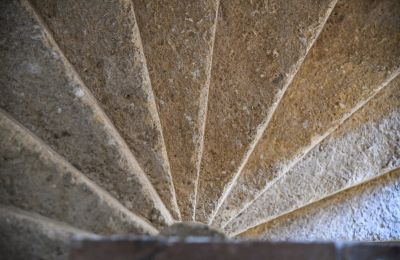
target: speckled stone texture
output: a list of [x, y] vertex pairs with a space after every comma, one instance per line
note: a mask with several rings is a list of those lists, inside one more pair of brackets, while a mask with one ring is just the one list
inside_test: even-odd
[[105, 192], [85, 177], [19, 124], [0, 111], [0, 168], [0, 204], [13, 206], [38, 213], [49, 218], [67, 223], [75, 227], [101, 234], [125, 234], [129, 233], [140, 234], [157, 234], [156, 230], [144, 220], [133, 214]]
[[20, 1], [1, 1], [0, 11], [0, 57], [0, 107], [12, 115], [15, 119], [37, 135], [46, 143], [92, 180], [105, 189], [129, 209], [145, 217], [157, 225], [162, 226], [166, 223], [171, 223], [171, 217], [144, 173], [92, 96], [58, 50], [54, 43], [34, 17], [31, 9], [25, 4], [26, 9], [22, 6]]
[[199, 178], [198, 199], [196, 213], [196, 221], [207, 222], [213, 211], [220, 202], [219, 198], [223, 196], [247, 154], [252, 149], [253, 143], [268, 120], [278, 101], [283, 94], [321, 28], [336, 1], [332, 0], [317, 1], [313, 0], [301, 1], [292, 0], [288, 1], [260, 1], [221, 0], [215, 39], [208, 108], [204, 141], [204, 150]]
[[156, 106], [150, 83], [138, 29], [131, 1], [127, 0], [108, 1], [98, 0], [88, 0], [84, 1], [76, 0], [30, 0], [38, 13], [48, 27], [66, 57], [73, 65], [86, 85], [93, 94], [119, 132], [159, 194], [175, 218], [179, 219], [179, 215], [168, 162]]
[[326, 137], [385, 86], [399, 73], [400, 59], [400, 50], [399, 46], [400, 38], [399, 28], [400, 20], [400, 2], [396, 0], [389, 0], [374, 2], [361, 0], [349, 1], [342, 0], [338, 2], [319, 37], [301, 67], [273, 116], [271, 121], [245, 166], [227, 199], [219, 210], [221, 212], [243, 207], [254, 200], [270, 185], [272, 180], [285, 173], [306, 154]]
[[225, 231], [230, 234], [234, 234], [272, 219], [337, 192], [373, 178], [391, 169], [400, 167], [400, 77], [396, 78], [392, 83], [354, 115], [322, 142], [318, 145], [287, 173], [270, 186], [258, 199], [225, 227]]
[[400, 170], [396, 170], [373, 181], [351, 189], [297, 211], [266, 224], [261, 225], [242, 234], [241, 237], [280, 240], [301, 240], [305, 241], [314, 240], [337, 240], [352, 241], [356, 240], [371, 241], [397, 240], [400, 236], [400, 224], [399, 220], [400, 212]]
[[0, 206], [0, 245], [1, 259], [25, 260], [28, 259], [44, 259], [67, 260], [69, 255], [70, 243], [73, 236], [87, 237], [94, 238], [95, 236], [89, 233], [43, 217], [39, 215], [34, 214], [13, 208]]
[[196, 182], [200, 160], [200, 154], [202, 149], [203, 133], [207, 106], [209, 77], [211, 68], [212, 50], [214, 39], [217, 5], [218, 0], [186, 1], [174, 0], [166, 1], [158, 0], [154, 1], [140, 0], [133, 0], [144, 48], [152, 84], [155, 93], [171, 168], [180, 210], [184, 220], [193, 220]]

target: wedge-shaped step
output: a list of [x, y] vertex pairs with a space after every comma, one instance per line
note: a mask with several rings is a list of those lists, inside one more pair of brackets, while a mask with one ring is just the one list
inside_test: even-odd
[[92, 180], [109, 192], [129, 209], [147, 218], [157, 225], [164, 223], [171, 223], [171, 217], [152, 186], [119, 135], [83, 84], [61, 54], [54, 43], [34, 17], [32, 10], [21, 5], [19, 1], [13, 1], [7, 0], [0, 3], [0, 17], [1, 21], [0, 34], [1, 39], [0, 44], [0, 107], [12, 115], [15, 119], [33, 132]]
[[224, 194], [232, 179], [251, 150], [282, 96], [326, 20], [336, 1], [332, 0], [315, 1], [311, 0], [303, 1], [258, 1], [221, 0], [215, 40], [206, 126], [204, 141], [204, 151], [201, 165], [196, 216], [197, 220], [206, 222], [214, 209], [219, 205]]
[[9, 205], [36, 212], [44, 216], [61, 221], [82, 229], [101, 234], [127, 233], [144, 234], [156, 234], [157, 232], [150, 224], [132, 213], [99, 187], [84, 176], [43, 143], [34, 135], [0, 111], [0, 204]]
[[400, 77], [396, 78], [390, 85], [348, 120], [337, 130], [322, 142], [311, 150], [306, 156], [289, 171], [268, 188], [258, 199], [225, 227], [227, 233], [234, 234], [243, 231], [303, 206], [375, 177], [387, 169], [400, 168]]
[[67, 260], [70, 247], [70, 241], [73, 236], [86, 237], [94, 238], [95, 235], [52, 220], [33, 213], [24, 211], [14, 208], [0, 206], [0, 245], [1, 259], [25, 260], [28, 259], [63, 259]]
[[77, 0], [68, 1], [60, 0], [30, 0], [37, 12], [49, 28], [57, 43], [67, 58], [73, 65], [86, 85], [95, 97], [124, 139], [140, 165], [175, 218], [179, 218], [173, 186], [156, 106], [149, 79], [133, 8], [131, 1], [127, 0], [108, 1], [98, 0], [81, 1]]
[[353, 188], [321, 201], [265, 224], [254, 228], [240, 235], [241, 237], [250, 238], [258, 238], [278, 240], [347, 240], [352, 241], [356, 240], [369, 241], [374, 241], [397, 240], [400, 236], [399, 207], [400, 209], [400, 168], [375, 180]]
[[229, 219], [238, 213], [239, 209], [245, 207], [261, 194], [272, 182], [277, 177], [285, 173], [306, 154], [383, 88], [399, 73], [398, 69], [400, 65], [400, 50], [399, 46], [400, 38], [400, 2], [396, 0], [387, 0], [374, 3], [362, 0], [348, 1], [339, 1], [319, 38], [314, 45], [274, 114], [269, 125], [245, 165], [225, 202], [222, 206], [219, 214], [224, 215], [223, 219]]
[[217, 10], [217, 0], [193, 1], [181, 1], [177, 0], [167, 1], [158, 0], [154, 1], [134, 0], [134, 5], [141, 34], [152, 84], [155, 93], [171, 168], [179, 205], [184, 220], [193, 220], [193, 213], [195, 197], [195, 187], [200, 161], [199, 157], [202, 149], [204, 124], [207, 105], [209, 80]]

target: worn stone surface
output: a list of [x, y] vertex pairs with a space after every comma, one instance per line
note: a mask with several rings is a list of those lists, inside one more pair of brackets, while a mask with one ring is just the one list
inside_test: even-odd
[[206, 110], [207, 109], [208, 89], [215, 29], [217, 6], [217, 0], [192, 1], [181, 1], [177, 0], [167, 1], [158, 0], [154, 1], [134, 0], [134, 5], [141, 34], [152, 84], [156, 98], [172, 172], [179, 205], [184, 220], [193, 220], [196, 182], [198, 172]]
[[91, 179], [110, 193], [129, 209], [145, 217], [160, 227], [165, 223], [171, 223], [171, 217], [152, 186], [134, 158], [91, 95], [65, 60], [44, 30], [34, 17], [30, 9], [25, 9], [18, 1], [1, 1], [0, 54], [0, 106], [50, 146]]
[[308, 204], [337, 192], [373, 178], [389, 169], [400, 167], [400, 76], [377, 96], [348, 120], [344, 124], [318, 145], [288, 172], [274, 183], [251, 205], [225, 227], [225, 231], [231, 234], [240, 232]]
[[196, 212], [196, 220], [206, 222], [212, 212], [220, 202], [220, 198], [224, 194], [253, 144], [280, 99], [309, 49], [336, 1], [332, 0], [317, 1], [313, 0], [303, 1], [243, 1], [221, 0], [220, 9], [215, 39], [208, 109], [204, 142], [204, 152], [201, 165], [197, 207]]
[[175, 218], [179, 220], [179, 215], [166, 152], [156, 106], [149, 79], [139, 33], [131, 1], [127, 0], [110, 1], [94, 0], [83, 1], [75, 0], [71, 1], [55, 0], [30, 0], [51, 31], [55, 39], [67, 58], [73, 65], [86, 85], [95, 97], [124, 139], [140, 165]]
[[16, 122], [1, 112], [0, 119], [0, 204], [9, 205], [36, 212], [44, 216], [67, 223], [75, 227], [101, 234], [127, 233], [144, 234], [157, 234], [156, 230], [144, 220], [133, 214], [100, 188], [85, 177], [62, 158]]
[[400, 1], [390, 0], [375, 2], [361, 0], [349, 1], [343, 1], [338, 2], [319, 37], [304, 62], [273, 116], [270, 123], [242, 171], [236, 183], [220, 211], [232, 211], [232, 209], [241, 208], [254, 200], [270, 185], [272, 180], [285, 173], [308, 152], [333, 131], [346, 119], [385, 86], [394, 77], [400, 72], [396, 70], [400, 65], [400, 50], [399, 46], [400, 38]]
[[397, 240], [400, 236], [400, 224], [399, 220], [400, 212], [400, 170], [396, 170], [386, 175], [368, 183], [361, 185], [309, 206], [282, 217], [271, 222], [252, 229], [241, 235], [241, 237], [286, 240], [342, 240], [355, 241], [353, 240], [374, 241]]
[[85, 231], [80, 230], [56, 221], [28, 212], [13, 208], [0, 206], [0, 245], [1, 259], [25, 260], [28, 259], [63, 259], [67, 260], [70, 247], [70, 242], [73, 236], [87, 237], [94, 238], [95, 236]]

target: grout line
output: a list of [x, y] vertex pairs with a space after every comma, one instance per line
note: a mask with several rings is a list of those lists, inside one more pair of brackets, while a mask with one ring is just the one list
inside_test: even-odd
[[274, 114], [280, 103], [283, 98], [286, 91], [291, 84], [294, 78], [301, 67], [310, 50], [313, 46], [322, 31], [336, 4], [338, 0], [334, 0], [329, 8], [328, 8], [324, 18], [319, 27], [310, 44], [308, 45], [305, 53], [296, 63], [294, 71], [289, 75], [287, 82], [281, 91], [278, 92], [275, 101], [272, 105], [268, 114], [264, 121], [257, 127], [257, 132], [253, 140], [241, 161], [241, 163], [238, 169], [233, 176], [230, 182], [226, 185], [224, 190], [221, 196], [218, 201], [217, 207], [213, 210], [207, 224], [212, 224], [216, 216], [224, 202], [228, 196], [231, 192], [239, 177], [242, 171], [254, 150], [257, 144], [258, 144], [267, 128]]
[[269, 188], [282, 178], [299, 162], [315, 147], [319, 144], [326, 138], [330, 135], [337, 129], [354, 114], [362, 108], [371, 100], [382, 90], [395, 78], [400, 75], [400, 68], [398, 68], [387, 78], [386, 78], [378, 88], [374, 90], [370, 96], [366, 99], [356, 104], [350, 112], [346, 113], [342, 118], [338, 120], [334, 126], [330, 128], [322, 135], [314, 139], [312, 143], [301, 151], [300, 150], [299, 155], [290, 162], [280, 174], [263, 189], [249, 202], [244, 205], [241, 210], [227, 221], [223, 226], [224, 229], [229, 223], [243, 212], [268, 190]]
[[200, 145], [197, 156], [196, 168], [197, 174], [195, 182], [194, 198], [193, 205], [193, 218], [192, 216], [193, 221], [196, 221], [196, 212], [198, 197], [198, 189], [200, 176], [201, 164], [204, 151], [204, 141], [206, 126], [207, 114], [208, 110], [209, 90], [210, 86], [213, 60], [214, 50], [215, 38], [218, 21], [219, 15], [220, 0], [217, 0], [216, 4], [215, 21], [215, 25], [212, 32], [213, 36], [213, 40], [212, 41], [209, 65], [205, 91], [203, 98], [200, 100], [201, 108], [202, 108], [199, 112], [199, 118], [202, 119], [201, 122], [202, 124]]
[[[153, 118], [156, 123], [157, 128], [161, 135], [162, 149], [162, 153], [166, 160], [166, 166], [168, 170], [168, 176], [170, 177], [172, 194], [173, 198], [172, 199], [174, 209], [178, 215], [178, 221], [182, 221], [181, 213], [178, 205], [175, 187], [171, 170], [169, 159], [168, 152], [166, 148], [164, 136], [163, 129], [158, 111], [159, 109], [157, 105], [155, 96], [150, 76], [148, 69], [147, 61], [144, 48], [143, 43], [141, 36], [141, 32], [137, 20], [133, 0], [130, 0], [131, 5], [133, 10], [132, 10], [134, 17], [137, 32], [138, 32], [140, 52], [143, 60], [144, 68], [146, 77], [144, 78], [149, 85], [151, 91], [148, 91], [149, 99], [152, 101], [151, 104], [152, 111], [157, 115]], [[135, 30], [135, 28], [132, 29]]]
[[115, 138], [128, 162], [129, 162], [133, 169], [134, 174], [138, 177], [144, 187], [147, 188], [155, 207], [159, 210], [162, 216], [164, 217], [167, 224], [173, 224], [173, 219], [165, 205], [161, 200], [158, 194], [142, 169], [123, 138], [121, 136], [111, 121], [101, 107], [91, 92], [81, 79], [80, 76], [61, 50], [47, 25], [28, 0], [21, 0], [22, 5], [31, 13], [39, 25], [42, 27], [47, 39], [50, 43], [52, 48], [59, 53], [61, 59], [65, 67], [70, 70], [65, 72], [68, 74], [72, 74], [71, 78], [79, 84], [86, 94], [82, 99], [86, 99], [87, 104], [93, 109], [94, 114], [99, 116], [99, 118], [103, 119], [104, 125], [111, 135]]
[[354, 184], [348, 187], [343, 188], [336, 191], [327, 195], [326, 196], [311, 202], [305, 204], [299, 207], [292, 210], [287, 211], [271, 218], [256, 222], [257, 223], [250, 226], [238, 231], [230, 233], [229, 236], [237, 236], [257, 226], [262, 225], [280, 218], [295, 212], [303, 209], [307, 207], [309, 207], [322, 201], [333, 197], [341, 193], [352, 189], [357, 188], [368, 183], [381, 178], [400, 169], [400, 167], [393, 167], [395, 168], [388, 169], [384, 169], [378, 174], [372, 177], [366, 179], [360, 182]]
[[130, 211], [117, 200], [110, 194], [91, 180], [78, 170], [70, 163], [66, 159], [60, 155], [50, 147], [41, 139], [20, 123], [5, 111], [0, 108], [0, 121], [3, 120], [10, 122], [6, 125], [12, 125], [12, 128], [17, 128], [26, 140], [31, 142], [39, 148], [39, 151], [37, 151], [40, 155], [49, 158], [54, 164], [66, 167], [71, 174], [88, 186], [91, 191], [95, 194], [109, 206], [114, 209], [120, 212], [129, 217], [132, 221], [136, 223], [145, 230], [151, 234], [157, 234], [158, 230], [145, 220], [141, 217]]

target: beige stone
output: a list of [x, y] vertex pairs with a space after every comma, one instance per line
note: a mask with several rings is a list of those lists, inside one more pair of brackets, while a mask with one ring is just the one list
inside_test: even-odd
[[124, 234], [128, 233], [141, 234], [157, 234], [156, 229], [147, 222], [129, 211], [107, 193], [79, 172], [48, 147], [40, 140], [0, 110], [0, 163], [0, 204], [18, 207], [28, 211], [32, 211], [53, 219], [67, 223], [78, 228], [101, 234]]
[[400, 236], [400, 224], [398, 220], [400, 213], [399, 207], [400, 187], [400, 171], [399, 169], [368, 183], [358, 186], [317, 203], [312, 204], [307, 207], [282, 217], [264, 225], [261, 225], [240, 235], [243, 238], [259, 238], [271, 240], [291, 240], [314, 241], [329, 240], [352, 241], [384, 241], [397, 240]]
[[314, 148], [298, 163], [289, 171], [274, 183], [252, 204], [233, 220], [225, 227], [225, 231], [231, 234], [239, 233], [252, 227], [338, 192], [366, 181], [394, 168], [400, 168], [400, 77], [394, 80], [384, 90], [350, 118], [326, 139]]
[[50, 259], [67, 260], [69, 255], [70, 241], [73, 236], [77, 236], [91, 238], [95, 238], [96, 236], [85, 231], [74, 228], [63, 223], [57, 222], [39, 215], [13, 208], [0, 206], [0, 250], [2, 259], [11, 259], [15, 260], [19, 259], [23, 260], [28, 259]]
[[203, 156], [201, 166], [196, 217], [198, 221], [207, 222], [212, 212], [220, 203], [225, 195], [227, 188], [257, 139], [291, 80], [319, 32], [336, 1], [332, 0], [314, 1], [257, 1], [221, 0], [218, 22], [216, 31], [211, 78]]
[[169, 166], [156, 106], [151, 86], [132, 4], [130, 0], [107, 1], [99, 0], [89, 0], [85, 1], [73, 0], [69, 1], [59, 0], [30, 0], [38, 13], [50, 30], [55, 39], [67, 58], [73, 65], [86, 85], [122, 136], [142, 168], [147, 175], [164, 202], [175, 218], [179, 220], [179, 214]]
[[17, 1], [1, 2], [0, 15], [3, 22], [0, 28], [0, 85], [0, 106], [19, 122], [35, 134], [94, 182], [109, 192], [125, 206], [136, 213], [148, 219], [158, 226], [172, 223], [172, 218], [144, 173], [120, 136], [73, 69], [63, 56], [42, 25], [35, 20], [31, 9], [25, 4], [26, 9]]
[[90, 236], [119, 234], [152, 235], [164, 240], [199, 242], [211, 239], [213, 243], [227, 236], [233, 237], [287, 240], [399, 240], [400, 190], [400, 6], [399, 0], [306, 0], [302, 1], [252, 0], [206, 0], [202, 1], [120, 0], [111, 1], [91, 0], [5, 0], [0, 4], [0, 258], [21, 259], [65, 259], [71, 235]]
[[199, 156], [202, 149], [205, 115], [207, 107], [208, 89], [215, 29], [215, 20], [218, 0], [188, 1], [171, 0], [167, 1], [158, 0], [154, 1], [133, 0], [144, 48], [152, 84], [155, 93], [171, 168], [179, 205], [184, 220], [193, 220], [196, 182], [200, 160]]
[[301, 159], [356, 111], [363, 106], [395, 77], [399, 74], [400, 58], [399, 42], [400, 2], [393, 0], [388, 0], [372, 3], [361, 0], [354, 1], [339, 1], [332, 13], [318, 39], [309, 53], [273, 116], [265, 132], [246, 163], [230, 193], [221, 208], [219, 214], [226, 214], [251, 203], [266, 190], [277, 177], [286, 173]]

